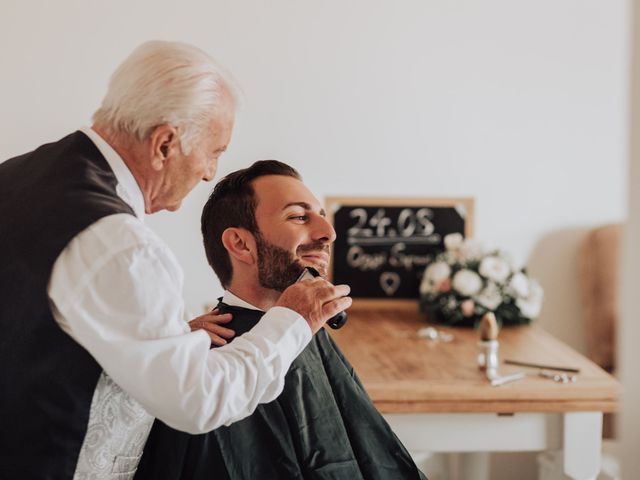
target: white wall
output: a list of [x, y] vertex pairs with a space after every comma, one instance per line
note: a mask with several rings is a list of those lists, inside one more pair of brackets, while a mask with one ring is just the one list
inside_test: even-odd
[[[243, 89], [245, 100], [231, 147], [222, 160], [220, 175], [262, 158], [277, 158], [297, 166], [316, 195], [473, 196], [477, 199], [475, 236], [511, 251], [519, 261], [527, 261], [546, 289], [546, 302], [540, 322], [550, 331], [581, 350], [584, 346], [577, 286], [576, 249], [587, 227], [623, 219], [626, 213], [626, 177], [625, 150], [627, 59], [627, 0], [324, 0], [109, 1], [63, 0], [48, 2], [0, 0], [0, 158], [7, 158], [56, 139], [87, 123], [102, 98], [110, 72], [139, 42], [155, 38], [187, 41], [202, 47], [227, 66]], [[157, 214], [147, 221], [172, 247], [186, 271], [185, 299], [195, 313], [221, 293], [218, 284], [205, 262], [199, 234], [199, 212], [211, 186], [202, 185], [192, 194], [178, 214]], [[534, 474], [517, 468], [520, 478], [533, 478]]]
[[[627, 34], [626, 0], [404, 0], [399, 2], [362, 0], [185, 1], [180, 3], [165, 0], [121, 1], [60, 0], [55, 2], [2, 0], [0, 4], [0, 158], [6, 158], [60, 137], [88, 121], [103, 95], [110, 72], [139, 42], [154, 38], [183, 40], [201, 46], [228, 67], [244, 90], [245, 101], [230, 150], [222, 160], [221, 174], [263, 158], [278, 158], [297, 166], [316, 195], [473, 196], [477, 199], [476, 236], [511, 251], [519, 261], [531, 260], [531, 270], [548, 290], [541, 324], [579, 349], [583, 349], [575, 268], [576, 248], [586, 227], [619, 220], [625, 216], [624, 126]], [[150, 218], [148, 223], [168, 241], [187, 272], [185, 299], [195, 313], [221, 292], [204, 259], [198, 234], [199, 212], [211, 185], [201, 185], [177, 214], [160, 214]]]

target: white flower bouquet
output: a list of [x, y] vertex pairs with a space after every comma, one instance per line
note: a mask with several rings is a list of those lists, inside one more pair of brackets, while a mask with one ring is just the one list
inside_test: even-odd
[[538, 317], [542, 306], [543, 291], [539, 283], [528, 276], [524, 268], [515, 268], [507, 255], [498, 250], [486, 251], [476, 242], [470, 239], [464, 239], [460, 233], [447, 235], [444, 239], [445, 251], [439, 254], [425, 269], [420, 286], [420, 309], [433, 321], [443, 324], [458, 326], [474, 326], [486, 312], [493, 312], [501, 325], [510, 325], [525, 324]]

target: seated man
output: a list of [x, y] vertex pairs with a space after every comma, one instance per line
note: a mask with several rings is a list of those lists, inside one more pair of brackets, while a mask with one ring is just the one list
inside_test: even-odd
[[[287, 374], [283, 393], [271, 403], [259, 406], [251, 416], [206, 434], [192, 435], [176, 431], [158, 421], [154, 424], [136, 475], [136, 479], [210, 479], [254, 480], [305, 479], [419, 479], [424, 478], [403, 446], [371, 402], [352, 368], [325, 330], [321, 330], [293, 364]], [[203, 210], [202, 229], [207, 258], [226, 290], [218, 307], [221, 313], [232, 313], [233, 319], [227, 326], [241, 334], [251, 329], [277, 300], [282, 291], [297, 279], [305, 266], [311, 266], [326, 276], [330, 247], [335, 238], [335, 233], [318, 201], [305, 186], [294, 169], [278, 161], [260, 161], [246, 169], [231, 173], [217, 184]], [[305, 281], [326, 282], [321, 278]]]

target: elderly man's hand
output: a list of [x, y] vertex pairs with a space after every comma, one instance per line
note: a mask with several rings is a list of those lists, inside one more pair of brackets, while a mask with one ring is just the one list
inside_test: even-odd
[[230, 339], [235, 335], [234, 331], [221, 325], [228, 323], [232, 318], [231, 313], [221, 314], [216, 308], [210, 312], [194, 319], [188, 322], [191, 329], [191, 331], [201, 330], [205, 330], [209, 336], [212, 344], [219, 346], [225, 345], [228, 339]]
[[350, 307], [353, 300], [347, 296], [350, 292], [350, 287], [346, 285], [334, 285], [319, 277], [313, 279], [305, 280], [295, 283], [286, 289], [279, 298], [276, 305], [286, 307], [297, 312], [306, 320], [314, 334], [332, 317]]

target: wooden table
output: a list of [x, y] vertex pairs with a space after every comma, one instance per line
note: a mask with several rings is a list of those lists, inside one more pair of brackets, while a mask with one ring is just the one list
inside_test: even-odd
[[[417, 330], [427, 325], [418, 313], [403, 311], [374, 311], [351, 309], [346, 327], [331, 334], [355, 368], [373, 401], [408, 448], [413, 451], [451, 452], [530, 451], [563, 450], [563, 470], [571, 479], [595, 479], [600, 467], [602, 413], [616, 411], [620, 388], [616, 380], [593, 363], [537, 326], [507, 327], [500, 332], [500, 358], [578, 368], [580, 372], [576, 383], [562, 384], [537, 376], [538, 370], [501, 364], [499, 370], [501, 375], [522, 371], [530, 373], [525, 379], [493, 388], [477, 365], [478, 333], [472, 329], [437, 327], [455, 335], [451, 343], [438, 342], [418, 337]], [[469, 478], [482, 478], [483, 473], [469, 473]]]

